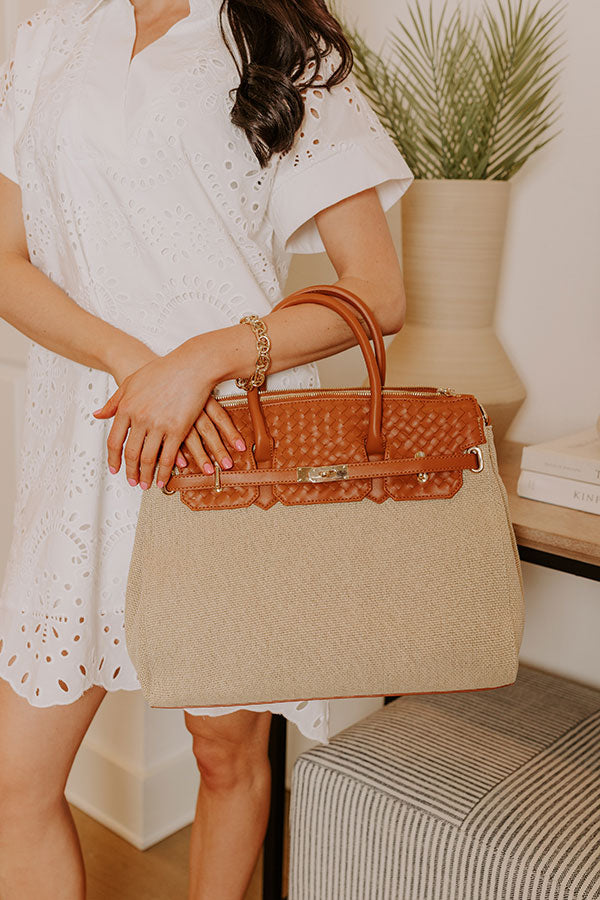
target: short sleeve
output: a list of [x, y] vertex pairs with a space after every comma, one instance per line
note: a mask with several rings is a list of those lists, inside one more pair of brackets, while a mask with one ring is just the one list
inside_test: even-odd
[[[357, 85], [351, 73], [344, 81], [328, 90], [316, 87], [305, 90], [305, 117], [292, 149], [280, 157], [274, 177], [268, 213], [276, 237], [285, 251], [292, 253], [316, 253], [325, 251], [314, 217], [320, 211], [344, 199], [369, 188], [376, 188], [385, 212], [398, 201], [414, 180], [412, 172]], [[333, 70], [333, 62], [324, 60], [321, 71]]]
[[51, 6], [38, 11], [19, 23], [16, 29], [8, 59], [0, 68], [0, 173], [18, 183], [17, 163], [15, 150], [30, 112], [31, 106], [35, 97], [38, 77], [47, 55], [48, 45], [57, 17], [57, 10]]
[[14, 66], [12, 53], [9, 58], [0, 69], [0, 173], [15, 182], [18, 182], [14, 151], [15, 133], [14, 85], [13, 80]]

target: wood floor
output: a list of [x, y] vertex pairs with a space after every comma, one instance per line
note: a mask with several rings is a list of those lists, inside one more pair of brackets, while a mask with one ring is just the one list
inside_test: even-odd
[[[190, 828], [185, 828], [151, 848], [142, 852], [74, 807], [71, 807], [80, 837], [86, 866], [88, 887], [87, 900], [187, 900], [187, 889], [188, 851]], [[245, 900], [262, 900], [262, 852], [246, 895]], [[282, 896], [287, 896], [288, 842], [287, 824], [289, 805], [289, 791], [286, 791], [286, 820], [283, 886]]]

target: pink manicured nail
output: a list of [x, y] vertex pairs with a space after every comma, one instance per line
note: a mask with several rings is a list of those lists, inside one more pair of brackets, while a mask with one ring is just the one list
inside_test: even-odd
[[109, 470], [111, 473], [112, 474], [116, 474], [117, 470], [114, 466], [109, 466]]
[[238, 450], [243, 451], [247, 448], [246, 447], [244, 440], [239, 439], [235, 441], [235, 445]]
[[223, 468], [228, 469], [232, 467], [233, 466], [233, 462], [228, 456], [224, 456], [221, 462]]
[[164, 481], [158, 481], [157, 483], [157, 487], [160, 488], [164, 487], [165, 483]]
[[146, 482], [140, 482], [140, 486], [142, 490], [147, 490], [149, 486]]
[[211, 463], [205, 463], [203, 467], [203, 468], [206, 474], [213, 474], [214, 472], [214, 468]]
[[182, 455], [178, 455], [177, 460], [177, 464], [178, 466], [183, 467], [187, 466], [187, 461]]
[[128, 482], [131, 486], [136, 486], [138, 481], [132, 478], [130, 478], [129, 477]]

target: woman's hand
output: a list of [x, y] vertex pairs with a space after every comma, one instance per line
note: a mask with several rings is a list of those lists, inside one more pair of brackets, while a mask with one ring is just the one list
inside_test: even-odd
[[[110, 372], [119, 387], [128, 376], [132, 375], [139, 369], [148, 363], [160, 357], [142, 342], [132, 338], [124, 352], [119, 353], [117, 358], [112, 367]], [[181, 469], [188, 465], [188, 461], [180, 450], [176, 459], [177, 464]]]
[[157, 483], [160, 488], [167, 482], [182, 444], [200, 468], [210, 475], [214, 470], [208, 450], [224, 469], [234, 465], [223, 443], [224, 438], [230, 447], [241, 451], [246, 448], [243, 439], [226, 411], [210, 393], [221, 378], [215, 376], [215, 365], [211, 363], [210, 340], [207, 334], [204, 341], [206, 353], [201, 352], [200, 336], [162, 357], [156, 357], [123, 379], [118, 389], [101, 409], [94, 412], [94, 417], [102, 419], [115, 417], [107, 441], [110, 472], [117, 473], [124, 455], [129, 483], [147, 489], [152, 482], [155, 469], [158, 463]]

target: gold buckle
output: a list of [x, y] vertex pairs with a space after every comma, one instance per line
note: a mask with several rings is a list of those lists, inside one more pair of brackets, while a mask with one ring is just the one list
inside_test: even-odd
[[343, 480], [348, 478], [348, 468], [347, 464], [342, 464], [338, 465], [297, 467], [297, 482], [307, 482], [316, 483], [329, 482]]
[[215, 471], [215, 475], [214, 488], [215, 492], [222, 492], [223, 488], [221, 480], [221, 468], [216, 459], [213, 463]]
[[484, 467], [484, 462], [482, 452], [479, 446], [475, 446], [464, 451], [466, 453], [475, 453], [478, 461], [478, 467], [474, 469], [470, 469], [468, 470], [474, 472], [472, 473], [477, 473], [482, 471]]

